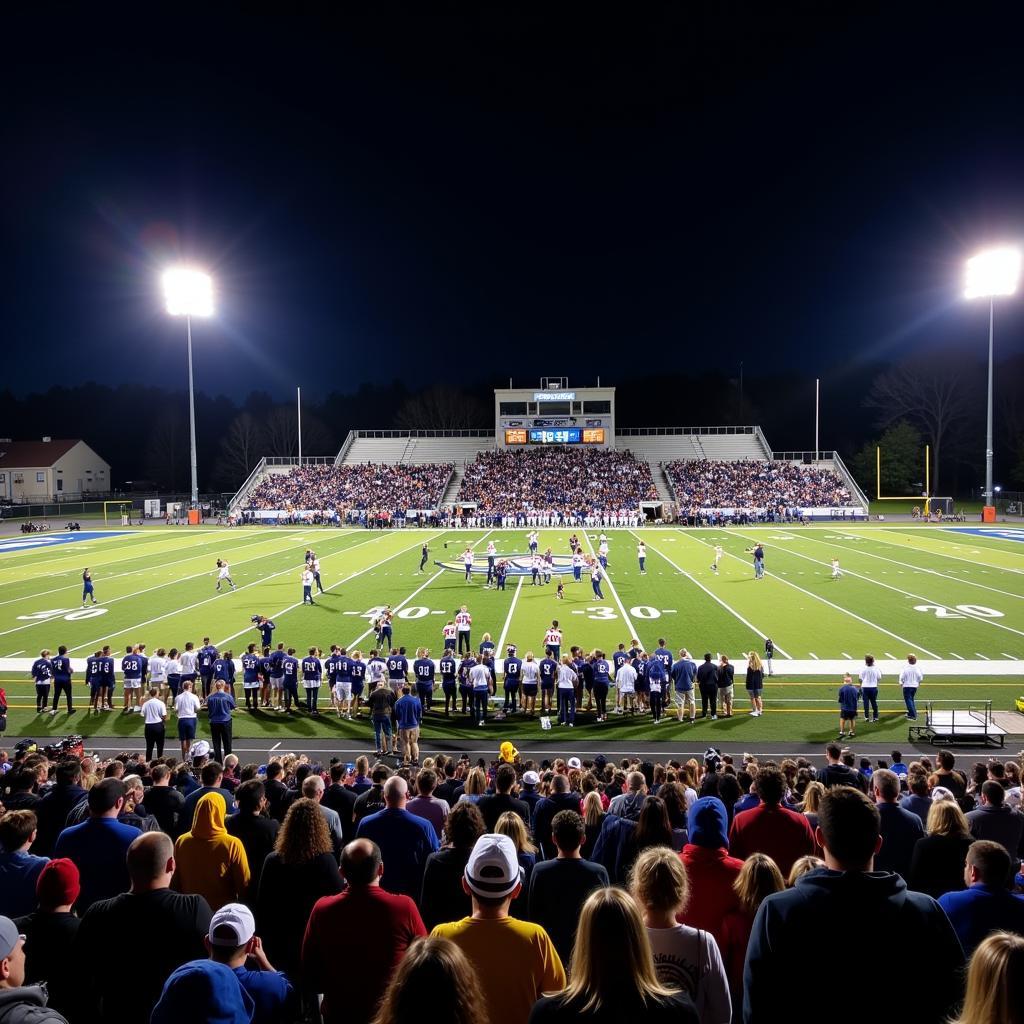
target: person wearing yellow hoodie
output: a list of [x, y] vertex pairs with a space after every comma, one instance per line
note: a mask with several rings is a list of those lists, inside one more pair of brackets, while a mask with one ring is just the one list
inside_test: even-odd
[[225, 825], [225, 807], [223, 799], [212, 793], [207, 793], [197, 803], [191, 831], [184, 834], [176, 841], [174, 853], [176, 868], [172, 884], [179, 892], [203, 895], [214, 912], [227, 903], [240, 902], [247, 890], [250, 879], [250, 871], [245, 850], [241, 840], [227, 832]]

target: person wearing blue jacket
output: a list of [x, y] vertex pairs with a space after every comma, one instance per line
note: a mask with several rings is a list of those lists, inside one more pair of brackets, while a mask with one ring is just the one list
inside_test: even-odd
[[423, 706], [419, 697], [412, 693], [409, 684], [402, 686], [402, 696], [395, 702], [394, 713], [402, 749], [403, 762], [408, 765], [418, 765], [419, 751], [418, 742], [423, 713]]

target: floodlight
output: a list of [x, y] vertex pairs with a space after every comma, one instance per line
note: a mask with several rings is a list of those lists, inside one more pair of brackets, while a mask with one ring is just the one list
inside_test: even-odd
[[1021, 251], [1008, 246], [984, 251], [968, 260], [966, 264], [965, 286], [964, 297], [968, 299], [1009, 295], [1014, 294], [1017, 288], [1021, 269]]
[[170, 315], [179, 315], [207, 317], [213, 315], [214, 309], [212, 280], [206, 273], [187, 267], [177, 267], [166, 271], [162, 279], [167, 311]]

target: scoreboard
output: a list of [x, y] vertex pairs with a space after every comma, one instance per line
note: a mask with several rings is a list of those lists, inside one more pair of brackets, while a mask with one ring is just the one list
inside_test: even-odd
[[605, 445], [605, 428], [586, 428], [570, 427], [549, 429], [531, 428], [509, 428], [504, 431], [505, 445], [547, 445], [588, 444]]

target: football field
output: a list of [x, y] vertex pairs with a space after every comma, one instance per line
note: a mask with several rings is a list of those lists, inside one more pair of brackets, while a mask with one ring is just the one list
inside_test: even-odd
[[[41, 650], [66, 645], [72, 658], [83, 658], [109, 643], [118, 666], [126, 644], [145, 642], [149, 653], [205, 638], [238, 657], [258, 636], [249, 619], [263, 613], [277, 621], [276, 639], [302, 653], [335, 643], [367, 653], [374, 643], [369, 622], [384, 605], [394, 609], [394, 644], [406, 646], [410, 662], [420, 646], [440, 656], [442, 627], [464, 603], [472, 614], [474, 650], [488, 632], [501, 657], [508, 642], [542, 657], [544, 631], [557, 618], [565, 633], [564, 645], [611, 651], [635, 637], [649, 651], [663, 638], [674, 652], [684, 645], [699, 662], [704, 652], [728, 655], [737, 665], [736, 716], [693, 726], [614, 716], [601, 725], [581, 713], [573, 739], [599, 731], [612, 739], [676, 740], [684, 730], [701, 741], [827, 740], [836, 734], [835, 693], [844, 669], [856, 673], [866, 652], [885, 663], [917, 653], [926, 671], [918, 702], [991, 699], [995, 710], [1010, 710], [1024, 683], [1024, 530], [887, 524], [800, 527], [608, 529], [609, 574], [597, 599], [586, 572], [580, 584], [565, 575], [564, 600], [557, 600], [555, 584], [533, 587], [528, 577], [509, 576], [505, 591], [484, 589], [484, 577], [438, 567], [436, 561], [457, 561], [468, 544], [480, 558], [492, 540], [500, 557], [527, 552], [526, 530], [404, 530], [387, 532], [289, 527], [227, 529], [162, 527], [0, 538], [0, 673], [11, 707], [8, 743], [16, 736], [79, 733], [142, 738], [142, 724], [135, 715], [88, 715], [81, 671], [73, 682], [78, 714], [36, 717], [28, 666]], [[363, 722], [238, 711], [234, 722], [237, 736], [364, 739], [369, 727]], [[742, 683], [745, 651], [763, 650], [766, 635], [775, 642], [774, 676], [765, 682], [765, 716], [750, 719]], [[881, 724], [860, 727], [857, 734], [884, 741], [907, 737], [896, 673], [883, 665]], [[314, 594], [315, 607], [302, 606], [300, 574], [306, 549], [317, 551], [326, 594]], [[431, 714], [423, 728], [424, 741], [482, 733], [475, 723]], [[518, 717], [484, 727], [502, 738], [538, 738], [539, 722]], [[570, 530], [540, 529], [540, 549], [568, 556]], [[228, 561], [237, 589], [216, 593], [216, 558]], [[757, 541], [766, 549], [766, 578], [755, 581], [749, 551]], [[81, 572], [90, 568], [99, 604], [82, 607]], [[585, 552], [597, 551], [599, 530], [578, 530]], [[647, 547], [646, 575], [639, 571], [636, 546], [641, 536]], [[710, 569], [716, 543], [725, 550], [718, 575]], [[423, 574], [417, 573], [424, 542], [431, 554]], [[843, 577], [832, 580], [831, 558], [839, 557]]]

